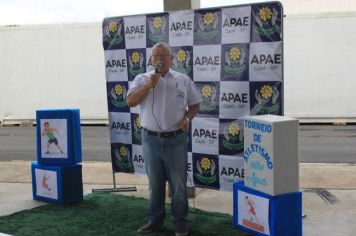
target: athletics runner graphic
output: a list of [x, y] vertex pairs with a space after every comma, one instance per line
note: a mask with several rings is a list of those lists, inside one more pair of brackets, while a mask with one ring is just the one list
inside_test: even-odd
[[256, 205], [254, 201], [248, 198], [248, 196], [245, 196], [245, 203], [246, 209], [250, 217], [250, 221], [254, 221], [258, 224], [260, 224], [260, 223], [257, 217], [255, 207], [256, 209]]
[[42, 180], [42, 186], [45, 190], [50, 191], [51, 191], [51, 188], [49, 186], [47, 181], [50, 179], [50, 176], [47, 176], [45, 173]]
[[54, 134], [55, 131], [59, 137], [60, 135], [57, 129], [55, 128], [51, 128], [48, 121], [44, 123], [44, 128], [41, 134], [42, 136], [46, 135], [48, 138], [48, 140], [46, 148], [46, 154], [49, 154], [50, 152], [50, 147], [53, 142], [62, 155], [63, 154], [63, 150], [61, 148], [55, 135]]

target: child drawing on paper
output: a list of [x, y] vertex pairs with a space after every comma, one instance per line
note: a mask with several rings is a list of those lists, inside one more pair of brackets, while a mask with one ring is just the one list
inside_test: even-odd
[[51, 189], [50, 190], [49, 186], [47, 182], [50, 178], [50, 176], [47, 176], [45, 173], [42, 179], [42, 187], [46, 190], [50, 191]]
[[246, 208], [247, 211], [250, 217], [250, 221], [254, 221], [258, 224], [260, 224], [260, 223], [257, 217], [255, 208], [257, 208], [255, 202], [252, 200], [247, 197], [249, 196], [245, 196], [245, 200], [244, 200]]
[[47, 122], [44, 123], [44, 128], [41, 135], [43, 136], [46, 135], [48, 137], [47, 148], [46, 154], [49, 154], [50, 147], [53, 142], [62, 155], [63, 153], [63, 151], [58, 143], [58, 141], [54, 134], [55, 131], [59, 137], [60, 135], [57, 129], [49, 127], [49, 123]]

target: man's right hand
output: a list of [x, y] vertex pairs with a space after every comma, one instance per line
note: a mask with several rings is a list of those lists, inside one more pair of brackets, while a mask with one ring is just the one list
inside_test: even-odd
[[149, 83], [150, 88], [155, 87], [158, 83], [161, 75], [159, 73], [155, 73], [153, 74], [152, 74], [150, 78]]
[[126, 100], [129, 107], [133, 107], [141, 103], [143, 100], [151, 90], [153, 88], [158, 84], [160, 76], [162, 76], [158, 73], [155, 73], [151, 75], [151, 77], [146, 80], [144, 86], [143, 86], [136, 90], [132, 92], [127, 96]]

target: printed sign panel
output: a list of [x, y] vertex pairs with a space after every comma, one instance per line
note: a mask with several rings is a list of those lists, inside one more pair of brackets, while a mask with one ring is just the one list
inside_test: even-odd
[[222, 9], [222, 44], [237, 43], [246, 43], [250, 42], [250, 35], [251, 13], [251, 9], [250, 5], [245, 7], [241, 7], [227, 8]]
[[105, 53], [105, 63], [106, 77], [107, 81], [128, 81], [127, 68], [126, 51], [124, 50], [106, 50]]
[[282, 6], [278, 3], [273, 3], [271, 4], [253, 4], [251, 13], [252, 17], [251, 34], [251, 42], [263, 42], [282, 41], [282, 18], [283, 20]]
[[124, 24], [124, 21], [122, 17], [117, 17], [113, 18], [110, 18], [104, 19], [103, 26], [103, 46], [105, 50], [108, 50], [121, 49], [125, 48]]
[[193, 166], [192, 157], [192, 153], [190, 153], [192, 152], [188, 153], [188, 160], [187, 177], [187, 185], [188, 187], [192, 187], [194, 186], [193, 177]]
[[217, 8], [216, 9], [200, 10], [195, 11], [194, 24], [195, 22], [194, 35], [194, 45], [219, 45], [221, 42], [221, 10]]
[[220, 81], [220, 75], [221, 53], [221, 45], [212, 45], [210, 46], [195, 46], [193, 50], [193, 73], [195, 81]]
[[169, 43], [171, 47], [193, 45], [194, 27], [194, 12], [192, 11], [177, 11], [175, 12], [171, 12], [169, 16]]
[[222, 45], [222, 52], [221, 59], [222, 57], [221, 70], [221, 81], [248, 81], [249, 71], [249, 44], [228, 44], [226, 45]]
[[109, 112], [129, 112], [129, 107], [127, 106], [126, 97], [128, 89], [128, 82], [108, 82], [107, 85], [107, 92], [108, 108]]
[[219, 150], [218, 146], [219, 146], [218, 140], [219, 136], [219, 120], [214, 118], [198, 118], [198, 117], [192, 120], [192, 151], [195, 152], [202, 152], [212, 154], [218, 154]]
[[220, 87], [219, 112], [220, 118], [225, 118], [234, 119], [248, 115], [249, 115], [250, 109], [249, 83], [250, 82], [230, 82], [225, 81], [220, 83]]
[[244, 161], [242, 155], [234, 156], [220, 155], [219, 158], [219, 172], [220, 188], [221, 190], [232, 191], [233, 189], [233, 183], [240, 181], [244, 179]]
[[110, 128], [113, 170], [140, 174], [144, 174], [144, 158], [141, 153], [140, 148], [142, 143], [141, 134], [140, 106], [128, 107], [126, 101], [127, 92], [136, 76], [154, 70], [151, 59], [152, 47], [158, 42], [166, 42], [171, 48], [172, 63], [171, 69], [188, 76], [193, 82], [202, 99], [198, 114], [190, 123], [187, 142], [188, 156], [188, 186], [196, 186], [231, 191], [231, 182], [244, 178], [244, 170], [240, 165], [244, 142], [244, 127], [241, 121], [243, 116], [268, 114], [283, 115], [283, 9], [281, 3], [261, 3], [199, 9], [105, 18], [103, 22], [103, 44], [105, 52], [105, 61], [108, 107], [110, 122]]
[[145, 163], [142, 152], [142, 146], [140, 145], [132, 145], [132, 150], [133, 162], [135, 174], [142, 175], [146, 175], [146, 170]]
[[129, 113], [110, 112], [109, 116], [110, 138], [111, 142], [118, 143], [122, 143], [131, 144], [132, 142], [132, 136], [131, 117]]
[[36, 187], [36, 192], [38, 196], [49, 198], [53, 199], [58, 200], [58, 194], [57, 177], [57, 173], [58, 172], [54, 171], [39, 169], [35, 169]]
[[151, 47], [155, 44], [159, 42], [168, 42], [168, 27], [169, 17], [167, 13], [160, 13], [158, 14], [151, 14], [146, 16], [147, 37], [146, 46], [147, 47]]
[[220, 187], [219, 174], [219, 164], [218, 157], [215, 155], [203, 154], [193, 153], [192, 158], [194, 171], [193, 169], [193, 177], [195, 186], [210, 188], [215, 189], [219, 189]]
[[68, 158], [68, 150], [67, 143], [68, 145], [67, 124], [67, 119], [40, 119], [41, 131], [41, 154], [42, 158]]
[[219, 124], [219, 154], [230, 155], [234, 155], [242, 152], [243, 151], [244, 143], [244, 131], [243, 122], [239, 120], [224, 119], [220, 119]]
[[250, 63], [249, 67], [250, 81], [282, 81], [281, 73], [282, 75], [282, 46], [281, 42], [275, 42], [271, 43], [250, 43]]
[[134, 173], [134, 167], [132, 155], [132, 145], [125, 144], [121, 143], [112, 143], [111, 146], [111, 151], [112, 167], [113, 171], [118, 172]]
[[263, 197], [250, 194], [240, 190], [238, 190], [238, 224], [255, 231], [266, 235], [270, 235], [269, 222], [269, 199]]
[[144, 16], [137, 16], [135, 17], [124, 17], [125, 27], [125, 35], [126, 47], [127, 49], [136, 48], [145, 48], [146, 46], [146, 17]]

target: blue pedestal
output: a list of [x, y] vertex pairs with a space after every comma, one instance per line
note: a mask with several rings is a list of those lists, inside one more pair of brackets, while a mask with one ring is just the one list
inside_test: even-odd
[[233, 223], [235, 227], [244, 231], [252, 233], [255, 235], [266, 236], [264, 235], [279, 236], [285, 235], [292, 236], [302, 236], [302, 196], [301, 192], [288, 193], [274, 196], [269, 195], [245, 186], [243, 181], [234, 183], [233, 188], [233, 203], [234, 207], [233, 212]]
[[36, 110], [36, 119], [37, 125], [36, 129], [37, 139], [37, 160], [40, 165], [68, 165], [82, 162], [81, 136], [80, 123], [80, 114], [79, 109], [54, 109], [52, 110]]
[[48, 202], [59, 204], [67, 204], [78, 203], [83, 200], [82, 166], [80, 164], [76, 164], [65, 166], [45, 166], [41, 165], [36, 162], [33, 162], [31, 167], [32, 177], [33, 199]]

